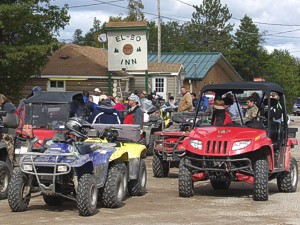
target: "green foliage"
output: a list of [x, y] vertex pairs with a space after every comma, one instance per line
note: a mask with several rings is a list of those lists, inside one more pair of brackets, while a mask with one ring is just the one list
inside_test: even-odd
[[193, 47], [193, 51], [209, 51], [207, 52], [217, 51], [222, 52], [225, 56], [232, 42], [232, 38], [230, 33], [233, 29], [233, 25], [228, 22], [232, 16], [229, 12], [227, 5], [223, 6], [222, 5], [219, 0], [203, 0], [203, 3], [199, 6], [194, 5], [195, 11], [192, 15], [191, 23], [187, 28], [188, 34]]
[[143, 12], [142, 11], [144, 8], [144, 6], [141, 0], [129, 0], [128, 7], [128, 15], [125, 19], [125, 21], [143, 21], [145, 17]]
[[230, 53], [229, 59], [236, 70], [243, 78], [244, 80], [248, 81], [252, 81], [256, 77], [262, 77], [262, 62], [261, 58], [263, 57], [265, 52], [261, 45], [263, 43], [263, 39], [261, 38], [261, 34], [259, 34], [259, 30], [253, 22], [251, 18], [245, 15], [241, 22], [241, 23], [235, 34], [233, 46]]
[[67, 25], [69, 21], [67, 6], [61, 8], [51, 4], [51, 0], [34, 0], [36, 1], [24, 0], [15, 1], [7, 0], [2, 0], [0, 4], [0, 78], [0, 92], [8, 96], [13, 100], [19, 100], [24, 84], [29, 81], [32, 77], [40, 74], [41, 69], [45, 66], [52, 51], [56, 50], [61, 46], [55, 36], [59, 34], [59, 30]]

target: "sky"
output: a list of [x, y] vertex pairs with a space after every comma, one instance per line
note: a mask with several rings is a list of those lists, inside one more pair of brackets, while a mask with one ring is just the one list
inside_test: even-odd
[[[300, 0], [220, 0], [223, 6], [227, 5], [229, 11], [232, 15], [232, 19], [228, 22], [235, 24], [234, 30], [238, 29], [240, 19], [247, 15], [252, 18], [253, 22], [258, 26], [260, 32], [266, 32], [264, 46], [270, 53], [275, 49], [286, 49], [294, 56], [300, 58]], [[93, 26], [94, 16], [102, 22], [108, 21], [109, 16], [117, 16], [121, 15], [126, 16], [127, 10], [128, 0], [53, 0], [52, 3], [61, 6], [68, 3], [69, 9], [69, 13], [71, 17], [69, 25], [65, 27], [65, 29], [60, 31], [60, 35], [59, 39], [67, 42], [71, 42], [75, 29], [81, 29], [84, 34]], [[165, 23], [171, 20], [176, 20], [180, 22], [190, 21], [192, 14], [195, 10], [192, 6], [201, 4], [203, 0], [160, 0], [160, 11], [162, 19]], [[157, 20], [157, 0], [142, 0], [144, 7], [144, 13], [147, 21]]]

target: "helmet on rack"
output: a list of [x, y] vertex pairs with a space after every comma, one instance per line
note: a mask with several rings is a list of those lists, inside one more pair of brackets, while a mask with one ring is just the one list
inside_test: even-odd
[[75, 136], [80, 137], [85, 137], [84, 131], [83, 129], [83, 125], [87, 123], [83, 119], [76, 117], [72, 117], [68, 119], [65, 124], [65, 128], [73, 133], [74, 133]]

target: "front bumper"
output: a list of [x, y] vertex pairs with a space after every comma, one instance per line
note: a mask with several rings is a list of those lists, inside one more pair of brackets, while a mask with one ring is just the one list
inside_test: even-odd
[[208, 157], [198, 158], [186, 156], [184, 157], [192, 162], [190, 163], [184, 163], [185, 166], [191, 169], [197, 170], [198, 171], [219, 172], [226, 172], [230, 173], [231, 172], [235, 172], [248, 169], [251, 168], [251, 160], [248, 158], [241, 158], [237, 159], [231, 158], [224, 158]]

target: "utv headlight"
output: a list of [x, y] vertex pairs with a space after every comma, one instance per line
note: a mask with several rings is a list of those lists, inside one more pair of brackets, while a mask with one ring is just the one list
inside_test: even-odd
[[58, 166], [57, 169], [58, 172], [67, 172], [68, 169], [67, 166], [63, 166], [65, 165], [61, 166]]
[[28, 164], [24, 164], [23, 166], [23, 170], [26, 171], [33, 171], [33, 166]]
[[252, 140], [243, 140], [245, 141], [240, 141], [234, 142], [233, 147], [232, 145], [232, 150], [239, 150], [245, 148], [250, 145], [251, 141]]
[[202, 141], [190, 139], [190, 144], [191, 146], [200, 150], [202, 150]]

